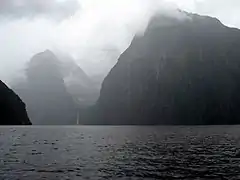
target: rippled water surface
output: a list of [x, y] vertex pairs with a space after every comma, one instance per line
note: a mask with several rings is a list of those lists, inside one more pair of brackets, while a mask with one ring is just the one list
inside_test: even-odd
[[54, 179], [52, 180], [68, 179], [72, 180], [79, 179], [199, 179], [240, 179], [240, 126], [220, 126], [198, 127], [154, 127], [122, 126], [118, 127], [106, 126], [81, 126], [77, 127], [45, 126], [35, 126], [30, 127], [0, 127], [0, 180], [17, 180]]

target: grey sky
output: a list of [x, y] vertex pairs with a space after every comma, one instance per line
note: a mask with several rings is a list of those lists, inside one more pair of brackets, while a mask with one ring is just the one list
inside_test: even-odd
[[[171, 13], [178, 16], [178, 14], [174, 14], [176, 8], [180, 8], [184, 10], [217, 17], [225, 24], [235, 27], [240, 27], [240, 0], [142, 0], [0, 0], [0, 60], [1, 64], [0, 69], [0, 79], [8, 82], [12, 77], [20, 74], [29, 58], [35, 54], [46, 49], [67, 52], [76, 58], [77, 62], [88, 74], [93, 75], [101, 73], [106, 73], [116, 61], [118, 56], [127, 48], [133, 37], [137, 32], [143, 32], [152, 13], [158, 11], [165, 13]], [[19, 2], [22, 2], [22, 8], [17, 8]]]
[[46, 16], [49, 18], [55, 18], [60, 19], [73, 14], [79, 9], [79, 4], [78, 0], [67, 0], [69, 1], [61, 0], [1, 0], [0, 3], [0, 17], [22, 18], [23, 17], [33, 18], [37, 16]]

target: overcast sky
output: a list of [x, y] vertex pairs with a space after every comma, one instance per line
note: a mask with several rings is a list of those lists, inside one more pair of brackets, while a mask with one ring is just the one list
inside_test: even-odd
[[152, 13], [156, 11], [173, 13], [175, 8], [179, 8], [191, 12], [196, 12], [200, 14], [208, 15], [217, 17], [226, 25], [240, 28], [240, 0], [142, 0], [0, 0], [0, 79], [7, 82], [13, 77], [21, 74], [25, 64], [34, 54], [48, 49], [56, 51], [64, 51], [70, 54], [76, 59], [78, 64], [90, 75], [107, 72], [115, 62], [120, 54], [127, 48], [133, 37], [137, 32], [143, 32]]

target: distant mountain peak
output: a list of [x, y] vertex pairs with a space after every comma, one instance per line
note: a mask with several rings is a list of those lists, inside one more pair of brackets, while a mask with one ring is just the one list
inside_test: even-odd
[[42, 52], [44, 53], [53, 53], [51, 50], [47, 49], [44, 51]]
[[55, 52], [54, 53], [48, 49], [33, 56], [27, 65], [26, 70], [26, 82], [21, 82], [15, 85], [15, 89], [26, 102], [28, 105], [28, 112], [34, 124], [74, 124], [78, 106], [88, 106], [92, 104], [97, 100], [99, 92], [95, 87], [95, 84], [91, 80], [75, 62], [73, 58], [67, 54], [63, 54]]
[[54, 65], [58, 64], [58, 60], [54, 53], [53, 52], [49, 50], [45, 50], [45, 51], [38, 53], [32, 57], [32, 58], [29, 63], [29, 66], [34, 66], [54, 64]]
[[159, 28], [172, 26], [176, 27], [180, 25], [186, 25], [183, 23], [192, 24], [190, 23], [200, 26], [208, 26], [210, 27], [223, 26], [223, 25], [220, 20], [214, 17], [206, 16], [199, 15], [195, 13], [190, 13], [183, 11], [179, 11], [179, 15], [158, 14], [155, 14], [151, 19], [149, 22], [146, 32], [150, 31], [148, 30]]
[[47, 49], [47, 50], [44, 51], [36, 54], [37, 55], [33, 56], [33, 58], [36, 57], [40, 57], [38, 56], [49, 58], [56, 58], [55, 54], [51, 51]]

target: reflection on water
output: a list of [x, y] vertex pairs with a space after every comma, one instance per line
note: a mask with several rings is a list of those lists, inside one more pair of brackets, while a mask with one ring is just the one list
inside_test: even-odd
[[193, 179], [240, 179], [240, 155], [239, 150], [240, 126], [234, 126], [185, 127], [152, 127], [124, 126], [120, 127], [102, 126], [87, 126], [75, 127], [39, 126], [37, 127], [0, 127], [0, 179], [12, 179], [10, 180], [25, 179], [29, 180], [38, 179], [101, 179]]

